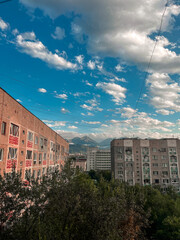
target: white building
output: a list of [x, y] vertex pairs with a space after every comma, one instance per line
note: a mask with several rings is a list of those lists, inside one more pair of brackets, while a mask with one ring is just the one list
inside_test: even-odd
[[87, 171], [94, 170], [111, 170], [111, 154], [110, 149], [103, 149], [93, 148], [89, 148], [87, 152]]

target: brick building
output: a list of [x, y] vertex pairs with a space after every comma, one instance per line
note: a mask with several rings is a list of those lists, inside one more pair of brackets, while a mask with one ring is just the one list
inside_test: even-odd
[[179, 192], [180, 188], [180, 139], [175, 139], [174, 138], [170, 139], [116, 139], [111, 142], [111, 168], [114, 175], [116, 179], [120, 179], [121, 181], [125, 181], [132, 185], [137, 183], [141, 185], [147, 185], [152, 184], [159, 185], [165, 189], [170, 185], [174, 186]]
[[25, 179], [29, 175], [33, 175], [35, 178], [42, 175], [47, 173], [47, 169], [54, 171], [55, 167], [60, 168], [61, 165], [63, 165], [68, 155], [69, 149], [69, 143], [39, 119], [30, 112], [18, 102], [2, 89], [0, 87], [0, 174], [7, 173], [12, 171], [12, 167], [15, 166], [16, 170], [22, 172], [22, 178]]

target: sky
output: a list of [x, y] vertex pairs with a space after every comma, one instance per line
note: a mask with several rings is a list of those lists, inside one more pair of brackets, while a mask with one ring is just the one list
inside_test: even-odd
[[14, 0], [0, 4], [0, 86], [30, 111], [65, 138], [81, 137], [86, 135], [99, 142], [107, 138], [134, 137], [149, 138], [180, 137], [180, 11], [180, 0], [173, 0], [166, 1], [162, 0], [71, 0]]

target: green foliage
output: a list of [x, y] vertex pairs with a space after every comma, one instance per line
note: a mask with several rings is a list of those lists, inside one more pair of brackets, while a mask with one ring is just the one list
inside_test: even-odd
[[142, 240], [140, 239], [176, 240], [180, 239], [180, 198], [171, 188], [165, 195], [159, 190], [151, 187], [131, 186], [109, 178], [109, 173], [92, 171], [87, 174], [71, 168], [71, 161], [68, 161], [61, 172], [57, 171], [44, 177], [40, 180], [29, 179], [30, 185], [25, 187], [21, 180], [21, 176], [14, 172], [10, 175], [5, 175], [5, 177], [0, 179], [0, 239], [25, 240], [87, 240]]

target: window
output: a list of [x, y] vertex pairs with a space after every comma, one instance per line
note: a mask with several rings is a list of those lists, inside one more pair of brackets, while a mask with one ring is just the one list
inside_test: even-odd
[[153, 167], [158, 167], [158, 163], [153, 163]]
[[43, 146], [43, 138], [40, 138], [40, 146]]
[[162, 175], [165, 176], [169, 175], [168, 174], [168, 171], [162, 171]]
[[16, 124], [11, 123], [10, 130], [10, 134], [17, 137], [19, 136], [19, 126], [15, 125]]
[[43, 168], [42, 174], [46, 174], [45, 173], [46, 168]]
[[33, 133], [32, 132], [28, 132], [28, 139], [29, 141], [33, 141]]
[[162, 163], [162, 167], [168, 167], [168, 164], [166, 163]]
[[20, 166], [23, 166], [23, 161], [21, 161], [20, 164]]
[[152, 155], [152, 160], [158, 160], [158, 156], [156, 155]]
[[153, 175], [158, 175], [158, 171], [153, 171]]
[[10, 148], [12, 147], [9, 148], [8, 159], [17, 159], [17, 148]]
[[25, 152], [21, 151], [21, 155], [25, 154], [23, 153]]
[[22, 144], [24, 144], [24, 140], [22, 140]]
[[169, 179], [163, 179], [163, 183], [169, 183]]
[[159, 179], [155, 179], [154, 181], [157, 185], [159, 183]]
[[152, 152], [157, 152], [157, 148], [152, 148]]
[[33, 160], [34, 166], [36, 164], [37, 160], [37, 153], [34, 153]]
[[2, 122], [1, 130], [1, 134], [4, 135], [6, 134], [6, 122]]
[[166, 156], [164, 155], [162, 155], [161, 158], [162, 160], [166, 160]]
[[44, 153], [44, 160], [46, 160], [46, 153]]
[[44, 146], [47, 146], [47, 139], [44, 139]]
[[39, 156], [39, 164], [43, 163], [42, 162], [42, 153], [40, 153]]
[[0, 148], [0, 161], [3, 161], [3, 150], [4, 149]]
[[38, 144], [38, 137], [36, 135], [35, 140], [35, 144]]
[[25, 135], [25, 130], [23, 130], [23, 135]]
[[32, 151], [27, 150], [26, 160], [27, 159], [32, 159]]
[[162, 148], [161, 147], [160, 152], [166, 152], [166, 148]]

